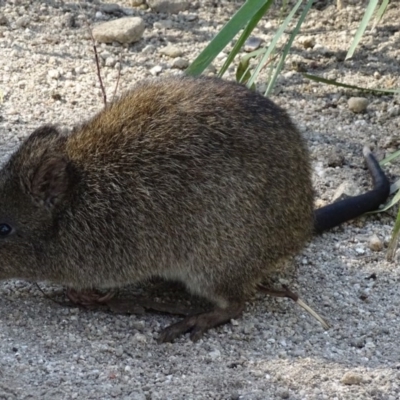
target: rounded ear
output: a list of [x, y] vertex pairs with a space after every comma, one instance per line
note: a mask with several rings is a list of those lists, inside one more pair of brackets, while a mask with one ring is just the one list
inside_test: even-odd
[[34, 131], [32, 133], [26, 140], [27, 141], [31, 141], [39, 139], [42, 139], [50, 137], [56, 137], [60, 136], [60, 133], [56, 127], [49, 125], [45, 125], [38, 128]]
[[43, 205], [50, 208], [58, 204], [66, 197], [70, 182], [70, 178], [67, 170], [68, 162], [63, 156], [51, 155], [53, 156], [44, 157], [31, 178], [29, 191], [34, 200], [41, 205]]

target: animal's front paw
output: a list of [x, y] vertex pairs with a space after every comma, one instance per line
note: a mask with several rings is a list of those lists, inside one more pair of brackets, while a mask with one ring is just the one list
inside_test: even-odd
[[70, 301], [74, 303], [85, 307], [89, 307], [95, 305], [104, 304], [111, 300], [115, 296], [116, 292], [112, 291], [104, 293], [101, 293], [94, 289], [90, 289], [77, 291], [77, 290], [71, 288], [67, 288], [66, 294]]

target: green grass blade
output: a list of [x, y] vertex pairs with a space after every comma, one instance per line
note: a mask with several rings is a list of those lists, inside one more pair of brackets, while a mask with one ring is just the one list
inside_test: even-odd
[[269, 8], [273, 4], [274, 0], [267, 0], [264, 6], [261, 7], [257, 12], [251, 19], [244, 30], [232, 49], [227, 58], [224, 64], [221, 68], [218, 74], [219, 77], [222, 77], [235, 57], [242, 47], [245, 42], [260, 20], [266, 13]]
[[288, 41], [281, 56], [277, 66], [272, 77], [269, 81], [268, 86], [266, 90], [265, 95], [269, 95], [272, 91], [275, 85], [277, 79], [284, 65], [285, 60], [292, 46], [293, 42], [299, 31], [302, 24], [312, 5], [315, 0], [308, 0], [306, 6], [300, 16], [295, 28], [290, 36]]
[[[241, 83], [247, 81], [250, 77], [249, 73], [250, 69], [250, 62], [251, 58], [255, 58], [257, 57], [265, 52], [265, 48], [261, 48], [261, 49], [256, 50], [241, 57], [241, 58], [238, 65], [236, 73], [236, 80]], [[244, 79], [244, 76], [247, 76], [247, 79]]]
[[369, 22], [373, 15], [375, 9], [378, 3], [378, 0], [370, 0], [365, 12], [362, 20], [358, 28], [352, 43], [351, 44], [345, 59], [346, 60], [353, 56], [354, 52], [364, 33], [367, 27]]
[[285, 14], [287, 9], [288, 3], [289, 0], [283, 0], [282, 3], [281, 8], [280, 6], [280, 11], [278, 20], [281, 21], [283, 19], [283, 15]]
[[397, 247], [399, 237], [400, 233], [400, 209], [399, 211], [396, 220], [394, 228], [392, 233], [392, 237], [389, 244], [388, 248], [387, 257], [388, 261], [393, 261]]
[[221, 30], [192, 63], [185, 72], [189, 75], [199, 75], [208, 67], [215, 58], [237, 34], [255, 15], [265, 4], [267, 0], [247, 0], [244, 4], [226, 24]]
[[378, 23], [379, 23], [383, 16], [386, 10], [389, 3], [389, 0], [383, 0], [383, 1], [377, 12], [375, 19], [375, 24], [374, 22], [373, 28], [375, 28]]
[[400, 150], [397, 151], [391, 154], [381, 161], [380, 160], [380, 165], [383, 166], [389, 163], [400, 156]]
[[391, 199], [380, 208], [376, 210], [368, 212], [367, 214], [375, 214], [387, 211], [389, 209], [399, 202], [400, 200], [400, 191], [398, 191], [392, 199]]
[[398, 89], [388, 89], [370, 88], [366, 88], [362, 87], [338, 82], [335, 80], [323, 78], [318, 76], [305, 73], [301, 74], [306, 78], [317, 82], [322, 83], [333, 85], [339, 87], [340, 87], [362, 91], [377, 93], [382, 94], [399, 94], [400, 92], [400, 88]]
[[390, 194], [392, 194], [398, 191], [399, 191], [400, 187], [400, 179], [397, 180], [397, 181], [392, 184], [391, 183], [390, 190]]
[[298, 1], [289, 14], [280, 26], [278, 30], [274, 36], [272, 42], [266, 50], [264, 55], [261, 59], [252, 75], [247, 84], [248, 87], [251, 87], [255, 82], [261, 70], [267, 61], [276, 46], [277, 42], [282, 36], [285, 30], [289, 24], [293, 17], [295, 13], [301, 4], [303, 0], [298, 0]]

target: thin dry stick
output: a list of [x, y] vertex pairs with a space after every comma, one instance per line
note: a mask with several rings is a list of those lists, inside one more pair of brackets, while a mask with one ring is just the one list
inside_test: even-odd
[[[95, 58], [96, 64], [97, 74], [101, 89], [103, 97], [104, 108], [107, 104], [107, 97], [104, 85], [102, 80], [101, 73], [101, 69], [99, 61], [97, 49], [96, 42], [93, 35], [92, 29], [90, 23], [86, 20], [87, 27], [91, 37]], [[112, 100], [113, 101], [117, 91], [119, 84], [121, 73], [121, 52], [119, 55], [119, 68], [116, 86], [115, 87], [113, 95]], [[79, 6], [82, 11], [82, 9], [81, 4], [79, 2]]]
[[[93, 49], [94, 51], [97, 70], [97, 74], [98, 78], [100, 84], [103, 97], [104, 108], [107, 104], [107, 98], [106, 93], [101, 76], [99, 60], [97, 50], [96, 42], [93, 35], [92, 29], [90, 23], [86, 20], [86, 24], [91, 37]], [[81, 11], [83, 12], [82, 5], [81, 7], [81, 3], [79, 0], [78, 5]]]
[[116, 84], [113, 95], [112, 100], [113, 101], [116, 95], [119, 84], [121, 74], [121, 70], [122, 58], [121, 53], [119, 53], [119, 64], [118, 75]]
[[278, 54], [273, 55], [275, 56], [269, 57], [269, 58], [264, 64], [261, 69], [260, 72], [263, 70], [270, 64], [277, 59], [278, 55]]
[[93, 49], [94, 51], [96, 64], [97, 70], [97, 74], [99, 81], [101, 89], [103, 96], [104, 107], [106, 107], [107, 103], [107, 98], [105, 89], [103, 83], [101, 75], [99, 60], [97, 50], [96, 44], [95, 40], [93, 36], [92, 30], [89, 26], [90, 35], [91, 35]]
[[330, 327], [329, 323], [310, 307], [295, 293], [289, 290], [289, 288], [285, 285], [282, 286], [284, 290], [277, 290], [271, 289], [259, 283], [258, 289], [267, 294], [274, 297], [284, 297], [292, 299], [296, 303], [306, 311], [312, 316], [320, 322], [324, 329], [329, 329]]
[[38, 283], [34, 282], [35, 285], [45, 298], [61, 306], [66, 307], [73, 307], [77, 306], [75, 304], [57, 300], [45, 293], [39, 285]]

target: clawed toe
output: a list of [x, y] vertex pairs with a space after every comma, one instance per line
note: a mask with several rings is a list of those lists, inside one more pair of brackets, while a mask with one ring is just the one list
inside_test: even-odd
[[196, 316], [191, 316], [184, 319], [176, 323], [170, 325], [164, 329], [162, 331], [157, 342], [162, 343], [171, 342], [180, 336], [188, 332], [193, 329], [196, 324]]
[[71, 288], [67, 288], [66, 294], [70, 301], [76, 304], [86, 307], [100, 304], [104, 304], [111, 300], [115, 295], [115, 291], [110, 291], [104, 294], [97, 291], [93, 289], [90, 289], [78, 291]]
[[165, 328], [161, 333], [158, 339], [159, 343], [171, 342], [178, 337], [186, 333], [190, 332], [190, 339], [194, 342], [198, 341], [203, 335], [209, 329], [225, 323], [240, 315], [243, 309], [243, 304], [237, 303], [225, 309], [217, 308], [210, 312], [190, 316]]

